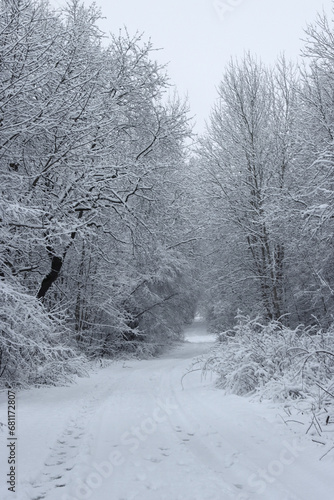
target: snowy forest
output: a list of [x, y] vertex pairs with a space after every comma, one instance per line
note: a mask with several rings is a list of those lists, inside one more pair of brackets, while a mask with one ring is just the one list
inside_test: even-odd
[[123, 33], [110, 39], [108, 46], [102, 45], [103, 35], [97, 27], [99, 13], [95, 7], [85, 7], [75, 0], [57, 14], [44, 1], [14, 0], [0, 2], [1, 43], [0, 68], [1, 88], [0, 148], [1, 162], [0, 312], [1, 329], [0, 352], [0, 379], [2, 384], [43, 383], [59, 380], [80, 369], [84, 358], [113, 356], [122, 351], [153, 354], [163, 345], [180, 336], [183, 324], [193, 318], [197, 288], [194, 276], [194, 249], [196, 229], [187, 186], [189, 153], [184, 144], [190, 133], [186, 105], [177, 98], [163, 99], [169, 84], [165, 70], [154, 61], [151, 44], [142, 42], [140, 36]]
[[[56, 9], [46, 0], [0, 0], [0, 497], [5, 500], [63, 500], [332, 500], [334, 483], [334, 21], [323, 12], [305, 30], [300, 62], [290, 62], [283, 53], [269, 65], [248, 51], [221, 68], [221, 80], [203, 133], [195, 133], [195, 118], [186, 98], [180, 97], [148, 34], [132, 33], [126, 28], [108, 35], [100, 29], [101, 9], [73, 0]], [[230, 11], [243, 2], [212, 2]]]
[[[299, 67], [281, 56], [273, 66], [264, 65], [255, 55], [248, 54], [241, 60], [234, 60], [225, 68], [205, 134], [198, 138], [192, 132], [191, 109], [174, 91], [165, 68], [156, 63], [153, 45], [138, 34], [132, 35], [125, 30], [108, 38], [98, 27], [99, 9], [71, 0], [64, 9], [53, 10], [46, 1], [34, 0], [0, 0], [0, 302], [0, 383], [3, 387], [62, 383], [83, 371], [87, 360], [130, 355], [146, 357], [160, 353], [166, 345], [182, 338], [184, 326], [192, 322], [197, 309], [205, 316], [211, 329], [223, 341], [230, 332], [251, 329], [253, 340], [264, 335], [272, 342], [274, 330], [298, 344], [303, 355], [312, 347], [332, 350], [334, 302], [333, 231], [334, 209], [334, 76], [334, 28], [325, 14], [306, 29], [304, 49]], [[330, 351], [323, 359], [326, 371], [333, 361]]]

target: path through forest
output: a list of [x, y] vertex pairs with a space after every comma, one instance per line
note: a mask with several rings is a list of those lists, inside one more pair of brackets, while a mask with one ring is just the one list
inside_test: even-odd
[[[69, 387], [32, 389], [18, 394], [18, 500], [79, 500], [236, 500], [257, 499], [280, 500], [331, 500], [334, 489], [333, 464], [330, 458], [320, 462], [321, 450], [304, 434], [296, 434], [281, 420], [279, 406], [249, 402], [246, 398], [225, 395], [222, 391], [215, 389], [211, 379], [202, 380], [200, 372], [192, 372], [184, 378], [182, 388], [181, 379], [192, 359], [210, 348], [213, 338], [207, 334], [204, 323], [199, 320], [186, 331], [186, 341], [157, 359], [116, 362], [105, 368], [96, 370], [89, 378], [78, 379], [77, 384]], [[0, 495], [1, 499], [13, 499], [13, 494], [7, 491], [2, 476]], [[1, 411], [0, 422], [5, 412], [5, 396], [0, 394]], [[8, 468], [2, 453], [1, 458], [1, 475]], [[2, 452], [5, 450], [5, 431], [0, 436]]]

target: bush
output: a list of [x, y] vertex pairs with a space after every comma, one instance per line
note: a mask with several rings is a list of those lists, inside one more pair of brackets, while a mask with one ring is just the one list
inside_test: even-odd
[[71, 380], [73, 374], [84, 374], [83, 357], [79, 356], [69, 342], [69, 334], [62, 319], [46, 311], [42, 304], [34, 297], [30, 296], [18, 283], [7, 283], [0, 278], [0, 385], [7, 387], [28, 387], [29, 385], [54, 384], [65, 383]]
[[333, 398], [332, 391], [334, 368], [334, 327], [325, 332], [314, 327], [299, 326], [294, 329], [288, 328], [278, 321], [273, 321], [264, 325], [258, 318], [252, 319], [239, 315], [235, 329], [221, 333], [215, 346], [206, 357], [197, 359], [194, 363], [200, 363], [204, 372], [213, 372], [217, 374], [217, 386], [223, 388], [228, 392], [243, 395], [251, 393], [257, 393], [264, 398], [280, 400], [311, 397], [316, 397], [320, 406], [329, 398]]

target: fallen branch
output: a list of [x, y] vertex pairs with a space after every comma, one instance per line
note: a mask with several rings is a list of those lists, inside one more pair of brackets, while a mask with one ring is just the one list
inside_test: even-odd
[[334, 449], [334, 446], [333, 446], [322, 456], [321, 456], [319, 460], [322, 460], [325, 456], [329, 454], [330, 451]]
[[183, 381], [184, 377], [190, 373], [197, 371], [202, 371], [202, 368], [198, 368], [196, 369], [190, 370], [183, 375], [181, 379], [181, 384], [182, 390], [184, 390]]
[[334, 395], [330, 392], [324, 388], [317, 382], [315, 382], [317, 386], [329, 395], [334, 398]]

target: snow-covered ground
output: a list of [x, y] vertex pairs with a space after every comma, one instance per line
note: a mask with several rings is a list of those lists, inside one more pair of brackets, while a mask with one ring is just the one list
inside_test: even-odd
[[[77, 383], [69, 387], [34, 389], [17, 393], [18, 457], [18, 482], [16, 495], [7, 491], [6, 480], [8, 466], [7, 429], [0, 431], [1, 476], [0, 499], [38, 500], [44, 498], [48, 500], [235, 500], [258, 499], [279, 500], [331, 500], [334, 496], [334, 461], [331, 452], [320, 462], [324, 449], [303, 432], [297, 432], [283, 422], [281, 406], [250, 402], [245, 397], [229, 396], [214, 388], [212, 380], [202, 380], [200, 372], [189, 373], [183, 380], [183, 390], [180, 381], [193, 357], [209, 350], [213, 337], [207, 336], [204, 323], [198, 321], [187, 330], [186, 342], [155, 360], [116, 362], [103, 369], [96, 369], [89, 378], [78, 379]], [[6, 421], [7, 409], [6, 392], [0, 393], [0, 422]]]

